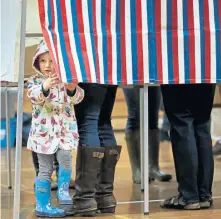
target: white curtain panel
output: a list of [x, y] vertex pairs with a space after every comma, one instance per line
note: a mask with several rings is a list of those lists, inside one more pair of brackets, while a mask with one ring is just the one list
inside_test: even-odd
[[20, 31], [19, 29], [20, 25], [19, 15], [20, 11], [20, 1], [18, 0], [2, 0], [1, 3], [1, 73], [0, 71], [1, 75], [0, 81], [17, 82], [17, 78], [15, 76], [15, 61], [16, 47], [16, 43], [18, 36], [17, 36]]

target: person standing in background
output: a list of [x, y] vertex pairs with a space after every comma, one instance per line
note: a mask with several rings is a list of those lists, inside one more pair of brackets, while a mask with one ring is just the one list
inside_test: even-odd
[[[141, 184], [140, 167], [140, 99], [139, 95], [140, 89], [138, 88], [125, 88], [123, 89], [127, 106], [128, 112], [128, 116], [126, 128], [125, 135], [126, 142], [129, 156], [131, 165], [133, 182], [137, 184]], [[158, 128], [158, 124], [160, 104], [161, 100], [160, 87], [149, 87], [149, 109], [148, 111], [149, 121], [149, 173], [150, 181], [156, 179], [160, 181], [169, 181], [172, 179], [172, 175], [166, 173], [160, 170], [159, 163], [160, 139], [160, 132]]]

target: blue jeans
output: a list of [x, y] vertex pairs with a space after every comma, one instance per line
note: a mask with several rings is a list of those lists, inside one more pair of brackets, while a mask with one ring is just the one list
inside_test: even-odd
[[82, 83], [78, 85], [85, 91], [85, 96], [83, 100], [79, 105], [75, 105], [75, 110], [79, 132], [80, 138], [79, 145], [85, 145], [95, 147], [103, 146], [101, 147], [112, 146], [117, 145], [112, 126], [111, 121], [111, 116], [116, 96], [117, 86], [109, 86], [103, 85]]
[[[139, 92], [139, 88], [125, 88], [123, 89], [127, 105], [128, 111], [128, 118], [126, 128], [126, 132], [130, 132], [134, 131], [139, 130], [140, 126], [140, 103]], [[149, 87], [149, 94], [148, 98], [149, 104], [149, 109], [148, 113], [149, 119], [149, 129], [158, 129], [158, 115], [160, 107], [161, 97], [160, 91], [160, 87]]]
[[210, 131], [210, 116], [213, 104], [215, 86], [211, 84], [205, 84], [193, 85], [162, 85], [162, 91], [165, 110], [171, 125], [171, 133], [170, 133], [174, 158], [177, 181], [179, 185], [178, 190], [181, 195], [186, 202], [187, 203], [194, 203], [199, 201], [205, 201], [212, 197], [212, 187], [214, 167], [212, 149], [212, 143]]

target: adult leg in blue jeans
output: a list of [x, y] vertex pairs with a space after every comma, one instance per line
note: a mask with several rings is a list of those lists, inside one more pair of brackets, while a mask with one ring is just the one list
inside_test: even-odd
[[121, 146], [118, 147], [111, 124], [111, 114], [113, 109], [117, 88], [116, 86], [109, 86], [94, 84], [79, 84], [84, 89], [85, 93], [84, 99], [80, 104], [75, 106], [76, 117], [77, 119], [80, 138], [77, 156], [76, 169], [75, 193], [73, 199], [77, 214], [81, 216], [94, 216], [97, 210], [99, 210], [103, 213], [115, 213], [116, 201], [113, 194], [113, 188], [115, 169], [121, 150]]
[[[128, 110], [128, 118], [126, 128], [126, 138], [127, 146], [131, 164], [133, 179], [134, 183], [141, 184], [140, 173], [140, 110], [139, 103], [140, 105], [139, 99], [140, 101], [139, 94], [139, 88], [125, 88], [124, 91], [126, 101]], [[149, 174], [150, 178], [157, 179], [161, 181], [167, 181], [171, 180], [172, 176], [163, 172], [159, 168], [159, 147], [160, 143], [158, 125], [158, 116], [160, 105], [160, 87], [149, 87], [149, 130]]]
[[115, 86], [109, 86], [106, 93], [105, 98], [102, 105], [99, 117], [98, 125], [99, 135], [100, 145], [104, 147], [114, 145], [118, 144], [117, 143], [114, 134], [111, 122], [111, 117], [112, 111], [114, 104], [116, 95], [117, 87]]
[[171, 139], [178, 186], [179, 195], [168, 199], [162, 203], [162, 207], [171, 208], [180, 208], [188, 210], [193, 210], [201, 208], [209, 208], [212, 204], [212, 187], [214, 167], [212, 151], [212, 143], [210, 131], [210, 116], [213, 104], [214, 92], [214, 85], [210, 84], [201, 84], [197, 85], [189, 84], [187, 85], [163, 85], [162, 89], [165, 111], [166, 112], [171, 125]]
[[116, 95], [117, 87], [115, 86], [109, 86], [94, 84], [79, 84], [84, 89], [85, 93], [84, 100], [79, 104], [75, 106], [76, 117], [77, 119], [80, 138], [79, 145], [86, 145], [90, 147], [94, 147], [94, 146], [98, 147], [112, 145], [116, 145], [116, 140], [113, 131], [111, 123], [111, 115], [113, 108]]

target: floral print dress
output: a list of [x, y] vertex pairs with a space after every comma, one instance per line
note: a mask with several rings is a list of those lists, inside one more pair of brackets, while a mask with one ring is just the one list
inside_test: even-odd
[[76, 149], [78, 145], [79, 139], [77, 124], [75, 116], [74, 108], [74, 104], [81, 102], [84, 96], [84, 91], [78, 86], [76, 86], [75, 92], [72, 96], [71, 92], [66, 90], [64, 83], [59, 83], [56, 88], [51, 88], [48, 95], [46, 96], [43, 94], [42, 85], [45, 79], [39, 75], [35, 75], [29, 79], [28, 84], [28, 96], [32, 103], [33, 108], [32, 117], [32, 123], [31, 127], [28, 141], [27, 148], [38, 153], [49, 154], [54, 154], [59, 148], [65, 150], [69, 150]]

